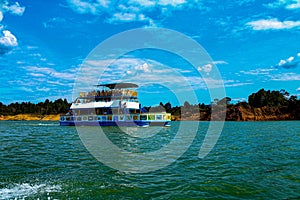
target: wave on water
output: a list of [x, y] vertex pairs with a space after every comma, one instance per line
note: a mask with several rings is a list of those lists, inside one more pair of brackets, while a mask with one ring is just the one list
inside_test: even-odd
[[54, 192], [58, 192], [61, 190], [61, 186], [57, 185], [37, 184], [32, 185], [27, 183], [22, 183], [24, 184], [16, 184], [12, 185], [12, 187], [5, 188], [1, 188], [0, 191], [0, 199], [24, 199], [27, 197], [33, 196], [33, 195], [49, 193]]
[[59, 124], [57, 123], [29, 123], [31, 124], [27, 124], [27, 126], [59, 126]]
[[36, 125], [41, 126], [59, 126], [59, 124], [50, 123], [52, 124], [48, 123], [39, 123]]

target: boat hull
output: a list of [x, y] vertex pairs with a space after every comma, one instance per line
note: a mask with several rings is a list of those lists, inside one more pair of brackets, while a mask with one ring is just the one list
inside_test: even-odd
[[139, 127], [158, 126], [166, 126], [166, 127], [170, 126], [170, 122], [152, 122], [142, 121], [124, 122], [96, 122], [85, 121], [81, 122], [67, 121], [60, 121], [60, 126], [121, 126], [134, 127], [138, 126]]
[[[109, 115], [103, 116], [65, 116], [65, 115], [60, 117], [60, 126], [121, 126], [134, 127], [139, 126], [137, 127], [159, 126], [170, 126], [170, 115], [166, 114], [164, 115], [159, 113], [157, 114], [149, 114], [149, 117], [145, 114], [141, 115], [137, 115], [115, 116], [107, 116]], [[133, 119], [137, 119], [138, 120], [133, 120]]]

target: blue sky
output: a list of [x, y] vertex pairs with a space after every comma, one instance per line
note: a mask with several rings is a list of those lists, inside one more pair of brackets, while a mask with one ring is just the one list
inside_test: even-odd
[[[26, 101], [37, 102], [47, 99], [53, 100], [60, 98], [72, 99], [73, 86], [80, 68], [84, 60], [95, 47], [103, 41], [118, 33], [137, 28], [165, 28], [175, 30], [197, 41], [208, 53], [212, 59], [211, 63], [196, 67], [196, 70], [206, 73], [210, 72], [212, 63], [217, 67], [222, 77], [227, 95], [235, 101], [247, 100], [248, 95], [262, 88], [273, 90], [285, 89], [293, 95], [300, 95], [300, 0], [252, 0], [236, 1], [198, 0], [194, 1], [182, 0], [130, 0], [126, 1], [90, 0], [53, 0], [49, 1], [29, 0], [2, 0], [0, 4], [0, 102], [6, 103]], [[112, 66], [113, 71], [123, 71], [128, 75], [141, 73], [146, 74], [149, 79], [160, 76], [179, 84], [171, 71], [161, 69], [175, 69], [195, 85], [194, 90], [200, 102], [209, 103], [208, 88], [200, 77], [196, 77], [185, 62], [179, 59], [175, 62], [171, 55], [163, 53], [161, 57], [142, 51], [133, 53], [122, 58]], [[141, 100], [144, 105], [149, 105], [170, 100], [174, 104], [178, 103], [176, 99], [176, 94], [164, 90], [162, 85], [155, 87], [148, 87], [139, 88]], [[108, 73], [103, 82], [115, 81], [119, 80], [115, 73]], [[104, 59], [98, 62], [108, 61]]]

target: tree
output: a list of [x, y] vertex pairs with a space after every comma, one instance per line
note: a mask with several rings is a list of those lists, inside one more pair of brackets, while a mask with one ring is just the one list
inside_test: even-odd
[[164, 106], [164, 107], [166, 110], [166, 112], [170, 112], [170, 111], [172, 107], [171, 103], [169, 102], [167, 102]]
[[258, 108], [266, 106], [277, 107], [283, 106], [288, 104], [287, 96], [290, 94], [284, 90], [276, 91], [269, 91], [271, 90], [265, 91], [263, 88], [256, 93], [252, 93], [248, 98], [249, 105]]

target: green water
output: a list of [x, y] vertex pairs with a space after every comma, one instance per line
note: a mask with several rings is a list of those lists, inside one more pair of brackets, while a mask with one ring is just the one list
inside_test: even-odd
[[[9, 122], [0, 121], [0, 199], [300, 199], [300, 121], [272, 122], [227, 122], [214, 149], [203, 159], [198, 158], [199, 151], [208, 127], [208, 122], [201, 122], [196, 137], [186, 152], [172, 164], [162, 169], [147, 173], [129, 173], [121, 172], [106, 166], [93, 157], [83, 145], [75, 128], [71, 127], [60, 127], [57, 122]], [[134, 152], [149, 152], [167, 145], [175, 136], [180, 122], [172, 122], [172, 127], [160, 129], [159, 133], [148, 138], [139, 138], [127, 135], [117, 128], [113, 127], [105, 127], [105, 132], [109, 139], [119, 147]], [[140, 130], [154, 131], [153, 127]], [[84, 127], [88, 130], [92, 127]]]

